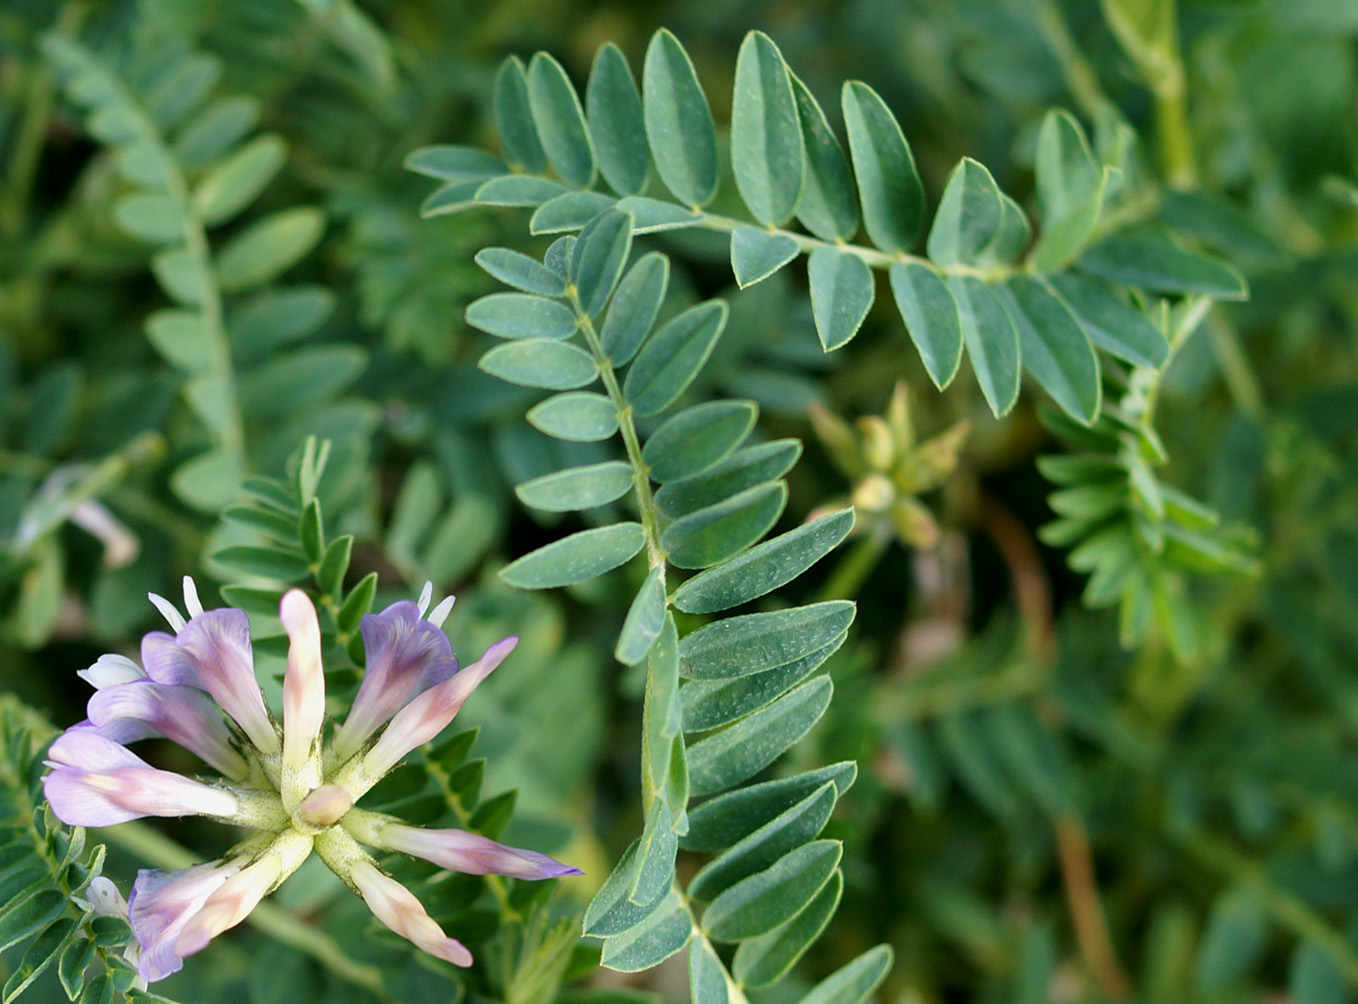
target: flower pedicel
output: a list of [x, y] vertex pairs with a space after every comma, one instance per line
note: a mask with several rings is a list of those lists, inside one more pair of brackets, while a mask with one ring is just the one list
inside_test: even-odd
[[[543, 854], [509, 847], [462, 829], [430, 830], [354, 806], [355, 802], [416, 747], [431, 740], [446, 727], [477, 685], [509, 655], [518, 639], [506, 637], [460, 671], [441, 625], [452, 605], [451, 596], [426, 616], [432, 587], [426, 586], [418, 604], [403, 600], [360, 623], [368, 668], [353, 706], [327, 743], [324, 738], [325, 698], [320, 631], [314, 607], [305, 593], [293, 589], [282, 598], [280, 616], [289, 640], [281, 729], [274, 721], [255, 679], [247, 615], [230, 607], [204, 611], [191, 578], [184, 579], [187, 620], [161, 596], [150, 597], [176, 633], [153, 632], [142, 639], [142, 664], [110, 654], [79, 674], [97, 689], [88, 705], [89, 719], [67, 730], [50, 748], [44, 791], [57, 816], [71, 826], [106, 826], [146, 816], [205, 815], [257, 831], [220, 860], [174, 871], [140, 870], [128, 901], [128, 918], [140, 948], [139, 973], [150, 983], [181, 969], [184, 959], [242, 920], [314, 851], [363, 899], [381, 922], [425, 951], [462, 967], [473, 960], [463, 944], [445, 934], [407, 889], [382, 872], [363, 845], [410, 854], [454, 871], [538, 879], [580, 873]], [[152, 767], [125, 747], [126, 742], [162, 735], [194, 753], [222, 775], [206, 782]]]

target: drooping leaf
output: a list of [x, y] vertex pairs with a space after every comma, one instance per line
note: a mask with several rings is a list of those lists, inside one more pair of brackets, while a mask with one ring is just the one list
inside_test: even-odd
[[689, 55], [676, 37], [664, 28], [655, 33], [648, 46], [643, 67], [644, 115], [646, 132], [662, 180], [680, 203], [695, 209], [704, 206], [715, 194], [718, 181], [718, 161], [715, 128], [708, 103]]
[[998, 289], [1017, 331], [1023, 365], [1062, 408], [1076, 420], [1086, 424], [1092, 423], [1099, 413], [1102, 385], [1098, 360], [1090, 341], [1079, 322], [1062, 301], [1037, 280], [1024, 276], [1016, 276]]
[[951, 276], [946, 283], [957, 304], [963, 337], [978, 382], [992, 411], [998, 416], [1007, 413], [1017, 400], [1020, 381], [1018, 333], [1003, 304], [993, 289], [971, 275]]
[[555, 588], [586, 581], [622, 565], [640, 551], [645, 541], [643, 527], [637, 523], [626, 522], [578, 532], [523, 556], [501, 570], [500, 576], [509, 585], [527, 589]]
[[848, 81], [843, 86], [842, 103], [855, 175], [857, 179], [864, 223], [871, 241], [885, 252], [907, 251], [915, 240], [923, 220], [925, 196], [912, 154], [897, 121], [879, 95], [867, 85], [858, 81]]
[[859, 220], [858, 200], [853, 175], [842, 148], [830, 127], [821, 106], [799, 78], [791, 74], [801, 124], [805, 159], [803, 183], [796, 209], [798, 219], [816, 236], [826, 241], [847, 240], [857, 231]]
[[689, 478], [704, 473], [731, 454], [753, 429], [759, 411], [751, 401], [713, 401], [687, 408], [675, 414], [651, 434], [642, 450], [642, 460], [648, 467], [653, 480], [663, 483]]
[[731, 261], [733, 273], [740, 288], [745, 288], [760, 282], [797, 257], [799, 249], [795, 240], [785, 234], [776, 234], [756, 227], [742, 226], [736, 228], [731, 234]]
[[914, 263], [892, 265], [889, 271], [890, 284], [901, 316], [931, 379], [939, 389], [945, 388], [956, 375], [962, 357], [963, 339], [957, 302], [941, 277], [926, 266]]
[[739, 49], [736, 67], [731, 125], [732, 166], [738, 191], [755, 219], [767, 226], [779, 226], [791, 216], [802, 186], [803, 150], [799, 115], [787, 67], [775, 43], [763, 32], [753, 31], [747, 34]]
[[511, 55], [501, 64], [494, 82], [492, 105], [505, 159], [512, 168], [532, 174], [542, 173], [547, 165], [547, 158], [537, 131], [530, 105], [527, 77], [522, 61]]
[[858, 255], [822, 245], [808, 257], [808, 271], [813, 315], [822, 346], [828, 352], [841, 347], [856, 335], [875, 299], [875, 282], [871, 271]]
[[567, 185], [579, 189], [587, 189], [593, 184], [596, 174], [594, 153], [583, 111], [577, 94], [563, 68], [552, 56], [544, 52], [537, 52], [531, 59], [527, 73], [527, 92], [531, 116], [543, 148], [552, 167]]
[[586, 105], [589, 128], [600, 170], [609, 186], [621, 196], [638, 195], [645, 189], [651, 167], [642, 102], [629, 65], [621, 50], [611, 43], [605, 43], [596, 54], [586, 89]]

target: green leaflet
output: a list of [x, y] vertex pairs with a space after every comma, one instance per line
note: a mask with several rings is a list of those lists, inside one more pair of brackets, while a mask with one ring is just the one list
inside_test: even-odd
[[728, 1004], [729, 1000], [727, 978], [724, 966], [706, 940], [699, 938], [693, 940], [689, 946], [688, 959], [690, 994], [694, 1004]]
[[1099, 413], [1102, 385], [1098, 360], [1092, 345], [1079, 322], [1063, 302], [1038, 281], [1024, 276], [1016, 276], [997, 289], [1017, 330], [1023, 364], [1039, 383], [1068, 414], [1084, 424], [1091, 424]]
[[1243, 975], [1255, 962], [1264, 944], [1268, 931], [1268, 917], [1261, 899], [1250, 886], [1239, 884], [1221, 894], [1214, 903], [1198, 945], [1194, 968], [1197, 985], [1204, 994], [1217, 991]]
[[715, 129], [709, 105], [688, 54], [675, 36], [664, 28], [655, 33], [648, 46], [643, 68], [644, 116], [646, 133], [662, 180], [680, 203], [687, 207], [700, 208], [714, 197], [718, 181], [718, 161]]
[[560, 512], [587, 509], [610, 502], [622, 496], [632, 487], [632, 473], [630, 465], [621, 461], [609, 461], [602, 463], [572, 468], [532, 479], [516, 486], [515, 493], [524, 504], [546, 511]]
[[702, 868], [689, 883], [688, 895], [699, 900], [710, 900], [733, 885], [773, 865], [783, 856], [818, 836], [830, 816], [837, 799], [835, 785], [827, 782], [817, 790], [761, 827]]
[[630, 900], [627, 894], [638, 882], [641, 841], [639, 837], [626, 850], [588, 907], [583, 922], [583, 933], [593, 937], [607, 937], [616, 935], [635, 927], [660, 909], [668, 897], [664, 891], [652, 903], [638, 904]]
[[1073, 116], [1061, 109], [1051, 109], [1044, 117], [1038, 135], [1035, 162], [1035, 179], [1039, 205], [1045, 230], [1079, 211], [1103, 185], [1103, 169], [1090, 149], [1083, 130]]
[[764, 768], [807, 733], [828, 707], [833, 691], [831, 681], [825, 677], [818, 677], [803, 684], [766, 707], [694, 744], [688, 750], [689, 787], [694, 795], [713, 794], [738, 784]]
[[979, 715], [971, 712], [949, 714], [941, 719], [939, 734], [943, 744], [954, 764], [959, 778], [977, 802], [1001, 820], [1012, 818], [1018, 804], [1011, 779], [1007, 775]]
[[662, 485], [655, 497], [658, 508], [666, 517], [675, 518], [718, 502], [744, 489], [779, 478], [792, 468], [803, 451], [800, 442], [794, 438], [759, 444], [741, 449], [702, 475]]
[[674, 880], [674, 865], [678, 846], [677, 837], [672, 828], [673, 816], [664, 799], [654, 799], [642, 835], [637, 846], [637, 862], [627, 894], [628, 901], [635, 905], [647, 905], [670, 889]]
[[962, 358], [963, 336], [957, 302], [943, 280], [938, 274], [924, 265], [910, 263], [892, 265], [889, 271], [890, 283], [898, 309], [931, 379], [940, 390], [948, 386], [956, 374]]
[[209, 169], [194, 187], [192, 198], [193, 208], [206, 225], [215, 225], [229, 221], [255, 201], [286, 162], [288, 150], [285, 142], [274, 134], [265, 134], [255, 138]]
[[589, 128], [599, 168], [609, 186], [621, 196], [637, 195], [645, 189], [651, 171], [642, 104], [629, 64], [620, 49], [611, 43], [605, 43], [596, 54], [586, 89], [586, 104]]
[[702, 474], [731, 454], [753, 429], [759, 411], [752, 401], [713, 401], [687, 408], [675, 414], [651, 434], [642, 450], [642, 459], [649, 469], [651, 478], [662, 483], [680, 480]]
[[972, 276], [953, 276], [948, 278], [947, 285], [957, 304], [963, 338], [978, 381], [989, 405], [997, 417], [1007, 413], [1017, 400], [1020, 380], [1018, 335], [1013, 323], [999, 298], [993, 289]]
[[703, 914], [702, 928], [714, 941], [737, 941], [767, 933], [810, 903], [829, 880], [837, 867], [842, 854], [842, 845], [836, 840], [817, 840], [791, 851], [768, 868], [737, 883], [717, 897]]
[[212, 331], [207, 320], [200, 313], [178, 310], [163, 310], [149, 316], [145, 323], [147, 337], [153, 346], [171, 364], [191, 374], [209, 372], [214, 364], [213, 355], [214, 347]]
[[797, 217], [813, 234], [825, 241], [848, 240], [857, 231], [859, 220], [858, 200], [853, 175], [839, 143], [829, 125], [819, 104], [800, 79], [791, 74], [802, 131], [805, 159], [805, 169], [802, 188], [797, 206]]
[[1169, 346], [1163, 333], [1140, 311], [1126, 304], [1106, 288], [1070, 274], [1058, 274], [1050, 277], [1047, 281], [1081, 321], [1088, 335], [1099, 347], [1120, 358], [1137, 365], [1159, 368], [1168, 360]]
[[[684, 755], [678, 704], [679, 679], [677, 654], [678, 636], [673, 616], [662, 610], [660, 630], [649, 651], [643, 710], [642, 739], [642, 757], [643, 775], [657, 791], [673, 787], [667, 784]], [[687, 786], [684, 782], [682, 797], [671, 801], [672, 812], [683, 820], [683, 826], [675, 830], [686, 829]]]
[[731, 264], [738, 286], [743, 289], [765, 279], [797, 257], [800, 249], [793, 238], [784, 234], [774, 234], [756, 227], [741, 226], [736, 228], [731, 234]]
[[475, 204], [508, 207], [529, 207], [538, 206], [570, 191], [559, 183], [543, 178], [521, 175], [505, 175], [487, 180], [476, 189], [474, 197]]
[[135, 193], [123, 197], [114, 205], [113, 216], [117, 225], [130, 235], [149, 242], [160, 243], [176, 240], [181, 237], [187, 224], [187, 217], [180, 201], [167, 195], [160, 194]]
[[568, 338], [577, 331], [576, 319], [569, 307], [557, 300], [527, 293], [496, 293], [479, 298], [468, 305], [464, 316], [468, 324], [490, 334], [509, 339], [538, 338], [556, 340]]
[[422, 201], [419, 211], [421, 217], [425, 219], [462, 212], [477, 205], [476, 194], [484, 184], [484, 180], [473, 180], [449, 182], [434, 191]]
[[591, 191], [564, 191], [542, 203], [530, 219], [529, 230], [535, 235], [540, 235], [572, 232], [581, 229], [598, 215], [614, 205], [616, 201], [602, 193]]
[[732, 966], [735, 977], [745, 986], [763, 986], [776, 982], [789, 970], [824, 931], [838, 906], [843, 889], [842, 871], [836, 869], [830, 880], [804, 909], [771, 931], [741, 943], [736, 951]]
[[478, 362], [479, 369], [518, 385], [559, 390], [575, 389], [594, 382], [598, 375], [596, 363], [591, 356], [576, 346], [549, 340], [529, 339], [498, 346], [485, 353]]
[[1302, 942], [1293, 953], [1289, 964], [1288, 987], [1289, 998], [1299, 1004], [1342, 1004], [1345, 999], [1345, 980], [1343, 972], [1327, 950], [1315, 941], [1306, 940]]
[[319, 240], [324, 230], [326, 219], [321, 209], [303, 206], [284, 210], [258, 220], [230, 240], [218, 253], [216, 266], [217, 282], [222, 291], [231, 292], [263, 284], [275, 278], [310, 252]]
[[618, 285], [600, 333], [601, 343], [605, 354], [614, 366], [621, 366], [631, 360], [649, 333], [664, 300], [669, 278], [669, 258], [657, 252], [650, 252], [637, 260]]
[[1021, 206], [1009, 196], [1000, 192], [1001, 222], [995, 238], [977, 257], [978, 264], [1014, 264], [1027, 246], [1032, 235], [1032, 227]]
[[685, 946], [692, 934], [692, 920], [675, 892], [670, 892], [662, 901], [661, 906], [638, 925], [605, 941], [602, 956], [602, 963], [605, 967], [623, 972], [639, 972], [653, 967]]
[[541, 173], [547, 167], [547, 159], [535, 125], [529, 99], [528, 84], [523, 64], [516, 56], [510, 56], [501, 65], [494, 81], [492, 105], [505, 158], [511, 168], [531, 174]]
[[336, 304], [336, 297], [330, 290], [317, 286], [294, 286], [284, 289], [272, 289], [255, 294], [228, 314], [228, 325], [234, 354], [243, 360], [262, 357], [282, 346], [303, 339], [317, 330], [332, 313]]
[[509, 585], [527, 589], [551, 588], [575, 584], [595, 577], [622, 565], [640, 551], [646, 541], [641, 524], [626, 522], [578, 532], [523, 556], [501, 570], [500, 576]]
[[863, 1004], [886, 976], [892, 965], [893, 951], [889, 945], [880, 945], [867, 951], [819, 983], [802, 999], [801, 1004]]
[[674, 602], [678, 609], [691, 613], [710, 613], [736, 606], [765, 594], [795, 579], [841, 542], [853, 527], [854, 511], [850, 508], [825, 516], [757, 546], [738, 558], [702, 573], [682, 585], [675, 593]]
[[632, 217], [626, 212], [609, 209], [594, 217], [581, 231], [573, 247], [569, 262], [569, 278], [576, 287], [579, 304], [591, 316], [600, 314], [618, 283], [628, 259], [632, 243]]
[[767, 533], [780, 516], [787, 502], [787, 487], [782, 481], [755, 487], [705, 509], [698, 510], [674, 522], [662, 533], [661, 544], [671, 564], [681, 568], [702, 568], [717, 564], [741, 552]]
[[1244, 277], [1232, 266], [1209, 256], [1181, 248], [1160, 231], [1148, 229], [1140, 231], [1119, 233], [1088, 249], [1079, 259], [1078, 266], [1081, 270], [1110, 281], [1170, 294], [1188, 294], [1199, 293], [1230, 300], [1243, 300], [1249, 295]]
[[201, 168], [215, 161], [233, 147], [256, 126], [259, 118], [259, 101], [247, 95], [214, 99], [179, 130], [174, 140], [173, 149], [182, 166], [192, 169]]
[[741, 615], [709, 624], [686, 636], [680, 644], [681, 674], [696, 679], [725, 679], [741, 677], [790, 663], [828, 644], [849, 627], [855, 616], [854, 603], [843, 600], [834, 600], [772, 612]]
[[640, 416], [657, 414], [673, 403], [692, 381], [709, 357], [726, 323], [728, 308], [721, 300], [712, 300], [691, 307], [669, 321], [646, 342], [629, 369], [624, 382], [624, 394]]
[[823, 347], [828, 352], [841, 347], [854, 337], [861, 326], [875, 299], [875, 281], [869, 268], [858, 255], [822, 245], [810, 254], [808, 261], [808, 275], [814, 321]]
[[733, 678], [689, 681], [680, 693], [683, 730], [687, 732], [705, 731], [725, 725], [765, 706], [808, 677], [842, 646], [848, 632], [843, 632], [828, 644], [790, 663], [745, 676]]
[[443, 181], [456, 182], [475, 180], [484, 180], [507, 173], [508, 169], [501, 159], [478, 148], [445, 144], [437, 144], [417, 149], [407, 156], [404, 165], [410, 171]]
[[799, 114], [786, 64], [774, 41], [762, 32], [751, 31], [741, 44], [736, 64], [731, 127], [731, 156], [737, 189], [755, 219], [767, 226], [779, 226], [791, 216], [803, 183], [803, 150]]
[[527, 73], [527, 92], [531, 115], [544, 151], [553, 168], [566, 184], [576, 189], [586, 189], [592, 186], [596, 177], [595, 157], [583, 111], [574, 88], [561, 65], [546, 52], [538, 52], [531, 59]]
[[858, 183], [863, 218], [869, 237], [876, 246], [887, 252], [906, 251], [913, 243], [923, 222], [925, 201], [924, 190], [916, 169], [913, 156], [897, 121], [880, 97], [867, 84], [850, 80], [843, 85], [842, 104], [854, 170]]
[[238, 382], [238, 396], [242, 408], [255, 419], [268, 420], [285, 415], [308, 403], [321, 399], [347, 387], [360, 376], [367, 364], [368, 356], [362, 348], [352, 345], [323, 345], [299, 350], [279, 356], [246, 372]]
[[571, 441], [587, 442], [607, 439], [618, 431], [617, 409], [611, 399], [603, 395], [590, 392], [573, 392], [555, 395], [537, 404], [527, 412], [527, 419], [535, 428], [555, 438]]
[[974, 262], [983, 250], [990, 246], [999, 232], [1002, 218], [1002, 208], [999, 190], [988, 170], [972, 158], [963, 158], [950, 175], [927, 239], [926, 247], [929, 258], [938, 265], [947, 266]]
[[474, 260], [487, 273], [501, 282], [526, 292], [545, 296], [558, 297], [565, 295], [565, 283], [559, 276], [531, 257], [507, 248], [485, 248], [477, 253]]
[[651, 570], [629, 607], [614, 652], [616, 658], [625, 665], [632, 665], [644, 658], [663, 627], [666, 611], [666, 599], [662, 569], [658, 567]]

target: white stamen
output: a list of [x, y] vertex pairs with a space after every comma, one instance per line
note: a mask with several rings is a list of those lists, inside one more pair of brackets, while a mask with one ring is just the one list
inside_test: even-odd
[[433, 585], [431, 581], [426, 581], [418, 599], [417, 603], [419, 615], [423, 617], [431, 602]]
[[148, 598], [167, 621], [172, 629], [177, 634], [185, 629], [186, 623], [179, 611], [166, 598], [154, 593], [148, 593]]
[[203, 613], [203, 608], [193, 579], [186, 575], [183, 580], [183, 584], [185, 607], [191, 619]]
[[455, 601], [455, 597], [450, 595], [438, 604], [429, 615], [427, 619], [430, 623], [437, 627], [441, 627], [452, 609]]

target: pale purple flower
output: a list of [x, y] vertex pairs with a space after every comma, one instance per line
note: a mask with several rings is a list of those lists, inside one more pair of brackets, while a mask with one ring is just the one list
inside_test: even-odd
[[[412, 854], [457, 871], [539, 880], [579, 872], [537, 852], [512, 848], [464, 831], [424, 829], [354, 807], [354, 802], [404, 757], [442, 732], [479, 683], [512, 651], [517, 638], [503, 639], [461, 673], [441, 626], [453, 602], [448, 598], [425, 617], [431, 595], [428, 585], [418, 603], [400, 602], [362, 621], [369, 669], [348, 718], [326, 743], [322, 638], [314, 607], [306, 594], [294, 589], [283, 597], [279, 615], [289, 639], [281, 734], [255, 681], [247, 618], [238, 609], [203, 610], [192, 580], [184, 580], [185, 618], [168, 600], [151, 596], [175, 633], [152, 632], [141, 642], [143, 668], [121, 656], [106, 656], [79, 674], [97, 690], [88, 703], [89, 720], [69, 729], [50, 747], [45, 792], [57, 816], [70, 825], [104, 826], [148, 815], [206, 814], [257, 831], [220, 861], [173, 871], [141, 871], [129, 898], [128, 917], [137, 941], [130, 954], [145, 981], [159, 980], [182, 967], [182, 960], [243, 919], [315, 850], [388, 927], [426, 951], [461, 967], [472, 963], [468, 949], [442, 932], [411, 893], [385, 875], [359, 843]], [[231, 779], [232, 784], [208, 783], [154, 768], [122, 745], [155, 734], [174, 740]]]

